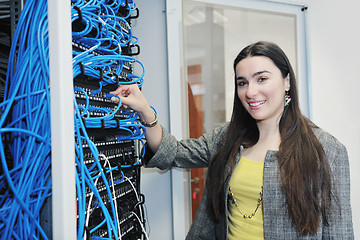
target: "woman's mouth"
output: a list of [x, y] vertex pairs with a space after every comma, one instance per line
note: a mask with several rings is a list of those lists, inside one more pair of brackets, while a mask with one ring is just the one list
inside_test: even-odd
[[264, 100], [262, 101], [256, 101], [248, 102], [249, 105], [252, 110], [255, 110], [260, 108], [266, 101]]

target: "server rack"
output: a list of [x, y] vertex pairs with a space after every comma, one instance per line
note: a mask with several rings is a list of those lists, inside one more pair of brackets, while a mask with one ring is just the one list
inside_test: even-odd
[[[60, 4], [49, 0], [50, 75], [51, 109], [52, 145], [58, 145], [51, 150], [53, 155], [52, 170], [54, 188], [52, 206], [50, 201], [51, 193], [47, 196], [38, 214], [36, 230], [29, 231], [39, 237], [59, 239], [70, 239], [74, 234], [74, 229], [70, 224], [76, 221], [77, 239], [140, 239], [147, 238], [145, 228], [144, 212], [142, 208], [144, 201], [144, 197], [140, 192], [140, 168], [142, 164], [141, 156], [143, 152], [142, 140], [145, 129], [138, 121], [137, 113], [131, 110], [121, 108], [119, 104], [109, 99], [109, 92], [115, 90], [118, 85], [134, 83], [141, 87], [143, 75], [137, 76], [133, 73], [132, 65], [138, 61], [132, 56], [139, 54], [140, 48], [132, 39], [120, 39], [117, 45], [112, 44], [113, 40], [106, 40], [94, 51], [94, 42], [101, 32], [108, 31], [122, 32], [129, 37], [131, 33], [131, 19], [139, 17], [139, 11], [133, 1], [105, 1], [94, 11], [101, 14], [94, 17], [92, 10], [76, 4], [80, 1], [72, 1], [70, 9], [72, 20], [72, 49], [73, 61], [75, 56], [86, 55], [94, 60], [98, 58], [110, 56], [119, 60], [111, 61], [105, 68], [104, 64], [92, 65], [85, 59], [73, 65], [73, 80], [67, 87], [65, 94], [53, 93], [64, 91], [64, 85], [55, 80], [50, 70], [63, 65], [69, 67], [69, 59], [65, 60], [51, 53], [53, 49], [61, 47], [61, 44], [57, 45], [50, 40], [60, 35], [52, 35], [51, 29], [59, 25], [59, 8], [54, 14], [55, 5]], [[75, 186], [71, 186], [75, 180], [58, 183], [59, 179], [66, 177], [67, 170], [74, 166], [66, 157], [75, 156], [75, 169], [70, 171], [70, 177], [76, 174], [76, 196], [70, 193], [75, 192]], [[88, 27], [89, 18], [85, 20], [85, 11], [90, 12], [90, 17], [101, 22], [95, 27], [91, 22], [89, 32], [80, 36], [84, 29]], [[73, 144], [68, 144], [69, 134], [64, 135], [61, 131], [66, 131], [69, 126], [69, 122], [75, 126], [75, 130], [70, 135], [73, 139]], [[2, 184], [2, 195], [8, 192], [5, 176], [1, 176]], [[1, 157], [6, 160], [6, 167], [14, 167], [9, 161], [12, 151]], [[65, 117], [58, 114], [75, 114], [75, 118], [71, 122], [71, 117], [65, 116], [69, 121], [64, 125], [62, 121]], [[57, 188], [69, 187], [70, 198], [64, 197], [65, 190], [56, 191]], [[75, 146], [75, 154], [65, 154], [69, 146]], [[5, 220], [0, 219], [0, 231], [4, 230]], [[72, 196], [77, 200], [76, 208], [70, 203]], [[9, 139], [2, 136], [2, 143], [9, 144]], [[47, 217], [49, 212], [56, 212], [52, 218]], [[114, 15], [102, 17], [109, 14], [109, 5]], [[69, 95], [69, 88], [72, 84], [74, 87]], [[64, 111], [64, 105], [72, 108]], [[13, 230], [7, 236], [17, 233]], [[74, 215], [74, 220], [66, 223]], [[67, 215], [60, 212], [71, 212]], [[117, 71], [120, 65], [122, 71]], [[74, 97], [69, 102], [69, 96]], [[46, 179], [47, 184], [52, 180]], [[53, 63], [60, 63], [54, 67]], [[1, 199], [3, 204], [5, 197]], [[52, 14], [57, 15], [52, 18]], [[68, 49], [68, 44], [64, 49]]]

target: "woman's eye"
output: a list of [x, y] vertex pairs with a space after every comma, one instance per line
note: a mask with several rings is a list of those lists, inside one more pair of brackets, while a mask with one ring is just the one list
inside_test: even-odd
[[265, 77], [261, 77], [257, 80], [260, 82], [266, 81], [268, 79]]
[[239, 87], [241, 87], [247, 84], [246, 83], [245, 81], [239, 81], [238, 84]]

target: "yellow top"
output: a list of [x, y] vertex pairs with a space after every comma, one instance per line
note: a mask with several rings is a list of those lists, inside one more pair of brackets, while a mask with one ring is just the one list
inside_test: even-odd
[[[228, 212], [229, 236], [229, 240], [237, 240], [241, 239], [252, 240], [264, 239], [263, 215], [262, 204], [261, 204], [253, 217], [249, 218], [244, 218], [243, 213], [248, 216], [253, 214], [256, 209], [262, 188], [263, 178], [263, 170], [264, 162], [256, 162], [248, 160], [242, 157], [234, 171], [230, 180], [230, 185], [231, 191], [234, 195], [233, 197], [236, 199], [237, 207], [230, 198]], [[241, 210], [242, 214], [240, 213], [239, 209]]]

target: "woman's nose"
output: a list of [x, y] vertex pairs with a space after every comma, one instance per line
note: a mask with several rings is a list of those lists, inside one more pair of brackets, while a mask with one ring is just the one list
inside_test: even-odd
[[249, 83], [248, 86], [246, 93], [246, 97], [250, 99], [254, 97], [258, 94], [258, 89], [256, 85], [251, 83]]

